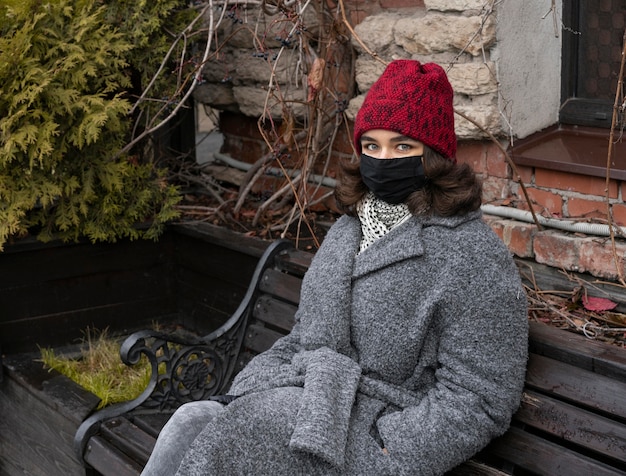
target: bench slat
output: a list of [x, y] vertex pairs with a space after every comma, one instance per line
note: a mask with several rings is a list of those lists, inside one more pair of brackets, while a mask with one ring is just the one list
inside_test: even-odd
[[624, 476], [626, 473], [608, 465], [595, 461], [585, 456], [551, 442], [540, 437], [523, 431], [517, 428], [510, 428], [505, 435], [493, 441], [488, 448], [488, 452], [527, 470], [543, 475], [558, 476]]
[[163, 427], [170, 418], [172, 413], [168, 412], [161, 412], [155, 413], [133, 415], [132, 422], [138, 427], [156, 439]]
[[475, 460], [470, 460], [465, 462], [446, 473], [446, 476], [508, 476], [509, 474]]
[[145, 464], [155, 444], [155, 438], [149, 435], [126, 418], [122, 417], [118, 417], [103, 422], [100, 432], [102, 436], [118, 449], [140, 463]]
[[581, 409], [571, 405], [526, 389], [526, 395], [531, 399], [525, 399], [515, 416], [516, 420], [561, 438], [565, 440], [598, 452], [626, 463], [626, 426], [610, 419]]
[[244, 342], [244, 347], [256, 354], [260, 353], [270, 348], [275, 343], [277, 339], [283, 335], [282, 333], [257, 325], [252, 324], [248, 326]]
[[292, 249], [277, 256], [275, 260], [275, 266], [282, 271], [302, 277], [310, 265], [313, 256], [312, 253], [296, 249]]
[[562, 329], [557, 329], [549, 325], [538, 322], [530, 322], [530, 351], [562, 361], [576, 366], [617, 380], [626, 381], [626, 360], [624, 356], [624, 350], [615, 346], [608, 345]]
[[110, 445], [108, 441], [97, 435], [90, 438], [84, 454], [84, 460], [91, 466], [100, 470], [106, 470], [106, 474], [118, 476], [137, 476], [141, 473], [142, 469], [138, 464], [123, 453]]
[[300, 298], [300, 290], [301, 278], [278, 271], [275, 269], [267, 269], [264, 273], [261, 279], [259, 286], [261, 292], [271, 294], [292, 303], [298, 303]]
[[535, 354], [531, 354], [528, 365], [526, 379], [527, 386], [538, 389], [550, 394], [561, 397], [580, 404], [616, 415], [622, 418], [626, 418], [626, 383], [622, 382], [548, 358]]
[[281, 330], [286, 334], [291, 330], [294, 324], [294, 317], [297, 309], [295, 305], [284, 302], [266, 295], [260, 297], [255, 304], [254, 317], [258, 320]]

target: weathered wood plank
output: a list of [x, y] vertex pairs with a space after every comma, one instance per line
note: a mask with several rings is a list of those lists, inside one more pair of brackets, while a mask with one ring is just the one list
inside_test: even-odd
[[168, 239], [166, 235], [158, 242], [141, 240], [135, 241], [122, 240], [115, 243], [69, 243], [64, 245], [39, 243], [37, 247], [23, 250], [18, 246], [8, 246], [0, 255], [0, 267], [3, 271], [0, 275], [0, 288], [23, 285], [27, 285], [35, 280], [39, 282], [45, 282], [97, 273], [104, 273], [112, 271], [128, 269], [141, 269], [166, 262], [169, 252], [168, 245]]
[[235, 287], [246, 287], [254, 271], [258, 257], [243, 253], [221, 246], [216, 246], [201, 240], [182, 235], [176, 237], [176, 243], [174, 259], [177, 268], [191, 270], [198, 274], [220, 279], [225, 282], [231, 284]]
[[104, 439], [108, 441], [122, 452], [127, 455], [133, 460], [145, 465], [155, 444], [155, 438], [151, 436], [124, 417], [120, 417], [105, 421], [101, 426], [100, 433]]
[[284, 335], [284, 334], [264, 327], [252, 324], [248, 326], [244, 341], [244, 347], [254, 353], [260, 353], [270, 348], [275, 343], [277, 339]]
[[619, 381], [551, 359], [539, 355], [531, 354], [529, 359], [526, 377], [526, 385], [530, 387], [577, 404], [618, 416], [626, 419], [626, 382]]
[[57, 371], [44, 368], [38, 353], [5, 355], [4, 362], [6, 372], [5, 379], [10, 380], [29, 392], [46, 406], [52, 408], [66, 419], [77, 425], [83, 421], [99, 403], [99, 398], [84, 389]]
[[[37, 345], [58, 347], [80, 340], [87, 327], [102, 329], [108, 326], [115, 336], [151, 326], [153, 322], [163, 320], [162, 324], [192, 324], [191, 329], [206, 333], [215, 329], [236, 307], [243, 296], [257, 260], [269, 243], [260, 241], [249, 247], [248, 240], [231, 240], [226, 247], [213, 237], [207, 240], [202, 231], [193, 237], [170, 230], [158, 243], [141, 241], [110, 244], [47, 244], [22, 242], [4, 252], [0, 257], [0, 337], [3, 352], [10, 356], [25, 349], [35, 350]], [[44, 383], [38, 378], [15, 380], [10, 373], [4, 375], [0, 395], [0, 473], [43, 475], [85, 475], [82, 466], [74, 457], [73, 438], [77, 426], [91, 411], [95, 403], [87, 410], [78, 410], [71, 397], [61, 395], [63, 386], [48, 378]], [[88, 460], [97, 461], [116, 475], [139, 474], [139, 467], [121, 452], [108, 450], [103, 439], [94, 438], [88, 450]], [[160, 428], [148, 431], [151, 418], [145, 415], [134, 419], [137, 434], [109, 427], [107, 435], [126, 442], [131, 448], [147, 434], [154, 440]], [[42, 404], [46, 408], [23, 416], [24, 407]], [[55, 420], [53, 424], [43, 420], [47, 413]], [[245, 256], [238, 255], [244, 247], [250, 253]], [[4, 391], [8, 384], [14, 390]], [[50, 398], [50, 394], [58, 394], [56, 399]], [[147, 455], [146, 446], [141, 450]]]
[[619, 469], [594, 460], [574, 451], [516, 428], [510, 428], [505, 435], [493, 441], [488, 448], [489, 452], [528, 471], [545, 476], [624, 476], [626, 472]]
[[138, 476], [141, 472], [142, 468], [135, 462], [127, 456], [115, 448], [109, 445], [108, 442], [99, 436], [95, 436], [90, 439], [84, 457], [86, 462], [96, 468], [106, 468], [108, 473], [117, 476]]
[[294, 249], [280, 255], [276, 257], [276, 267], [286, 272], [302, 277], [310, 265], [312, 258], [312, 253], [306, 252], [300, 250]]
[[296, 306], [265, 295], [259, 298], [255, 304], [253, 314], [255, 318], [267, 325], [277, 328], [287, 334], [292, 329], [295, 322], [294, 318], [297, 308]]
[[524, 401], [515, 416], [516, 420], [551, 434], [557, 437], [623, 462], [626, 466], [626, 426], [617, 422], [610, 418], [604, 417], [527, 389], [526, 393], [532, 402]]
[[572, 364], [578, 367], [615, 379], [626, 381], [626, 361], [624, 349], [614, 346], [608, 345], [562, 329], [557, 329], [549, 325], [537, 322], [530, 322], [530, 351]]
[[22, 319], [33, 319], [44, 315], [57, 314], [127, 302], [147, 300], [159, 295], [164, 302], [171, 300], [170, 309], [175, 310], [175, 297], [168, 274], [168, 269], [162, 266], [158, 266], [147, 269], [133, 270], [118, 270], [105, 273], [98, 272], [77, 277], [44, 282], [34, 282], [27, 285], [7, 287], [0, 290], [0, 302], [3, 311], [0, 317], [0, 322], [7, 322]]
[[171, 412], [160, 412], [156, 413], [138, 414], [133, 414], [132, 420], [135, 425], [140, 428], [148, 434], [156, 438], [171, 416]]
[[608, 282], [599, 281], [597, 277], [583, 273], [569, 273], [569, 277], [563, 270], [555, 268], [529, 260], [525, 260], [517, 258], [516, 261], [522, 277], [525, 283], [533, 289], [536, 288], [543, 291], [555, 291], [569, 293], [583, 284], [587, 292], [591, 296], [608, 298], [618, 303], [617, 311], [621, 312], [626, 312], [626, 291], [620, 286], [616, 286]]
[[446, 473], [446, 476], [508, 476], [509, 473], [506, 473], [498, 469], [494, 468], [475, 460], [471, 460], [461, 464], [452, 470]]
[[40, 363], [33, 362], [31, 356], [25, 358], [20, 364], [14, 356], [7, 356], [5, 362], [7, 373], [0, 387], [0, 456], [0, 466], [4, 472], [5, 467], [22, 468], [23, 472], [14, 474], [26, 474], [36, 476], [84, 476], [84, 467], [75, 457], [73, 449], [73, 438], [80, 422], [97, 405], [98, 399], [58, 373], [43, 370]]
[[[112, 334], [126, 334], [142, 328], [149, 328], [162, 317], [169, 318], [172, 314], [171, 302], [169, 297], [156, 295], [148, 300], [130, 302], [43, 316], [39, 316], [35, 319], [23, 319], [11, 322], [0, 323], [0, 332], [3, 347], [6, 353], [15, 353], [33, 351], [39, 346], [45, 347], [50, 346], [55, 347], [82, 340], [85, 329], [90, 328], [103, 329], [108, 327]], [[11, 336], [10, 340], [4, 336]]]
[[242, 235], [226, 228], [206, 223], [184, 223], [171, 226], [179, 233], [200, 239], [213, 244], [259, 258], [263, 253], [270, 243], [269, 241]]
[[215, 276], [204, 274], [200, 274], [190, 269], [179, 269], [177, 273], [177, 303], [180, 312], [199, 334], [206, 334], [218, 327], [230, 317], [245, 294], [246, 289], [245, 282], [235, 286], [221, 279], [217, 270], [213, 270], [216, 274]]
[[263, 275], [259, 284], [260, 292], [268, 293], [281, 298], [289, 302], [298, 303], [300, 299], [300, 286], [301, 280], [297, 277], [272, 269], [268, 269]]

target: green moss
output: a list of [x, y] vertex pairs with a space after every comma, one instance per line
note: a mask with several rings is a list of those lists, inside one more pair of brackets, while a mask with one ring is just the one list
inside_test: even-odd
[[81, 350], [81, 358], [73, 358], [62, 355], [57, 355], [52, 348], [41, 348], [41, 357], [46, 368], [53, 369], [66, 376], [101, 399], [98, 409], [111, 404], [134, 399], [144, 390], [150, 380], [150, 368], [147, 360], [144, 356], [137, 365], [130, 367], [122, 362], [119, 355], [119, 342], [108, 335], [106, 330], [101, 332], [88, 329]]

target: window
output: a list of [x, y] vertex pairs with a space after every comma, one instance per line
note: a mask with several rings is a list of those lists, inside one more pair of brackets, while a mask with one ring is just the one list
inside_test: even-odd
[[[619, 73], [626, 20], [626, 0], [564, 0], [563, 5], [561, 107], [559, 113], [559, 124], [519, 142], [513, 150], [514, 160], [520, 164], [605, 177], [609, 134]], [[626, 144], [619, 142], [615, 144], [611, 178], [626, 180]]]
[[610, 128], [612, 113], [620, 66], [625, 20], [626, 1], [620, 0], [579, 0], [581, 1], [564, 1], [563, 22], [566, 28], [563, 32], [562, 91], [562, 107], [560, 113], [560, 122], [565, 123]]

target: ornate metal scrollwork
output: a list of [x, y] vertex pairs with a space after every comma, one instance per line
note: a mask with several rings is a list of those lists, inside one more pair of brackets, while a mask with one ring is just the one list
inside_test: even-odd
[[136, 364], [143, 354], [149, 361], [151, 366], [150, 384], [151, 392], [140, 402], [135, 403], [145, 408], [174, 409], [184, 403], [207, 398], [225, 390], [232, 370], [231, 360], [238, 352], [241, 339], [237, 329], [233, 328], [213, 342], [205, 342], [200, 339], [187, 340], [156, 333], [149, 335], [144, 331], [138, 335], [134, 342], [130, 342], [130, 337], [124, 344], [121, 351], [123, 361], [130, 365]]

